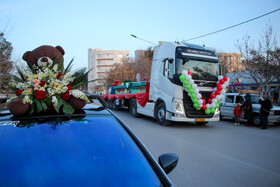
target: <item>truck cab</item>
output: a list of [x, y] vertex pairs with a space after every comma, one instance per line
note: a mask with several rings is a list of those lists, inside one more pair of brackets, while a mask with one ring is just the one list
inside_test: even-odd
[[220, 72], [219, 60], [215, 52], [202, 46], [187, 43], [171, 42], [167, 42], [155, 47], [153, 60], [152, 64], [149, 94], [149, 101], [144, 108], [138, 104], [136, 112], [142, 114], [156, 118], [159, 123], [163, 125], [169, 124], [169, 121], [206, 123], [209, 121], [219, 121], [219, 109], [215, 109], [215, 113], [206, 114], [201, 110], [196, 110], [190, 97], [180, 81], [179, 77], [184, 70], [192, 72], [194, 81], [197, 85], [200, 92], [204, 99], [208, 99], [216, 86]]

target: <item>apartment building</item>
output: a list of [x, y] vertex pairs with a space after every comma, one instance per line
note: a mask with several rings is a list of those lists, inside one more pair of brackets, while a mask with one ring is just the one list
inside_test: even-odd
[[88, 77], [88, 81], [89, 80], [101, 79], [101, 80], [92, 82], [88, 84], [88, 89], [89, 93], [93, 93], [98, 91], [95, 89], [104, 89], [104, 87], [105, 81], [101, 81], [106, 78], [108, 71], [113, 68], [115, 63], [122, 63], [122, 61], [123, 57], [127, 57], [129, 55], [129, 51], [117, 50], [104, 50], [97, 48], [96, 49], [90, 48], [88, 51], [88, 68], [93, 70], [89, 73]]
[[228, 73], [237, 72], [241, 72], [246, 70], [244, 63], [242, 60], [242, 56], [241, 54], [233, 53], [219, 53], [217, 54], [220, 60], [220, 62], [224, 76], [225, 75]]

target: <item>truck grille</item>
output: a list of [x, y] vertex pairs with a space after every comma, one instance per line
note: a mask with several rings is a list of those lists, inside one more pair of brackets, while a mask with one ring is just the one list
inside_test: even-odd
[[[191, 97], [189, 97], [187, 92], [184, 89], [183, 94], [183, 98], [185, 113], [187, 118], [212, 118], [214, 114], [213, 113], [207, 114], [202, 110], [199, 110], [199, 111], [194, 108], [193, 103], [191, 99]], [[201, 91], [200, 93], [206, 101], [210, 98], [210, 94], [213, 92], [203, 92]]]

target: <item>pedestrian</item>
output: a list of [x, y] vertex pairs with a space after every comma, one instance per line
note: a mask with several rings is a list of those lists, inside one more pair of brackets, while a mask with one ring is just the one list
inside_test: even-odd
[[245, 97], [245, 101], [243, 105], [241, 107], [244, 112], [245, 112], [245, 116], [243, 117], [247, 120], [247, 124], [252, 124], [253, 122], [252, 123], [253, 115], [253, 111], [252, 106], [251, 95], [250, 93], [246, 93]]
[[279, 92], [277, 89], [274, 93], [273, 98], [273, 103], [278, 104]]
[[237, 103], [237, 105], [234, 110], [235, 119], [235, 123], [233, 124], [237, 125], [240, 125], [240, 118], [242, 111], [242, 110], [239, 103]]
[[266, 129], [268, 126], [268, 117], [271, 110], [273, 106], [271, 100], [271, 96], [267, 96], [267, 94], [264, 99], [263, 101], [260, 97], [259, 100], [260, 105], [261, 103], [261, 108], [260, 110], [262, 122], [261, 129]]

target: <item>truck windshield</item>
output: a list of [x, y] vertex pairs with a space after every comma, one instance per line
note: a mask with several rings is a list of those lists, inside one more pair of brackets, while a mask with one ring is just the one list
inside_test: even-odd
[[193, 79], [206, 79], [206, 80], [216, 79], [217, 76], [219, 76], [219, 64], [218, 62], [214, 62], [199, 60], [190, 59], [182, 58], [176, 58], [175, 65], [175, 74], [182, 74], [182, 73], [184, 70], [189, 71], [191, 71], [193, 75]]

